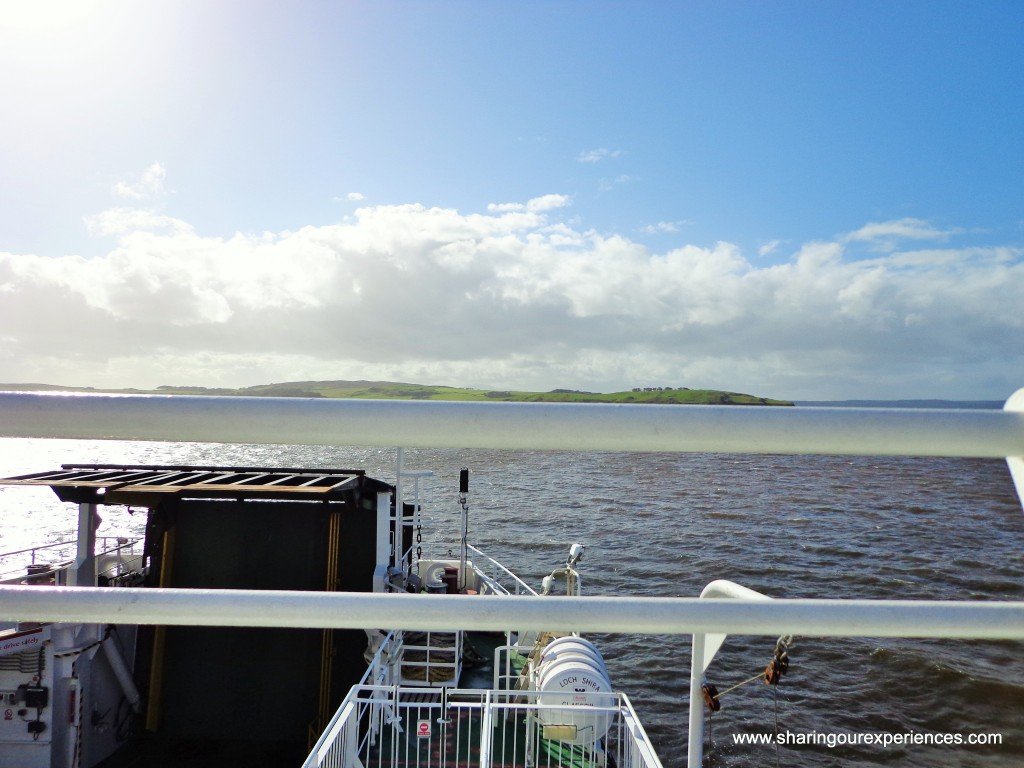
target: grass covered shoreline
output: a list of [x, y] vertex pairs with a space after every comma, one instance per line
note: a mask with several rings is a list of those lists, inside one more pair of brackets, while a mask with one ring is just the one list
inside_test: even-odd
[[662, 387], [637, 388], [629, 391], [606, 393], [561, 389], [544, 392], [478, 389], [379, 381], [357, 381], [335, 380], [274, 383], [241, 388], [210, 388], [198, 386], [165, 385], [152, 390], [136, 389], [105, 389], [44, 384], [0, 384], [0, 389], [10, 391], [54, 391], [210, 396], [242, 396], [435, 400], [469, 401], [618, 403], [744, 405], [792, 406], [793, 402], [766, 398], [748, 394], [715, 390]]

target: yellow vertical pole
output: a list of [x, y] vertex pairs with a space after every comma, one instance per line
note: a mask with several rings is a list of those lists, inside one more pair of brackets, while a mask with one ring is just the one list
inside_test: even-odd
[[[153, 648], [151, 662], [145, 726], [147, 731], [156, 731], [159, 724], [164, 661], [166, 626], [155, 626]], [[173, 563], [175, 536], [175, 528], [170, 528], [164, 531], [162, 542], [162, 552], [160, 574], [158, 586], [163, 589], [170, 586]]]
[[[330, 695], [332, 676], [333, 650], [333, 629], [323, 629], [321, 644], [321, 670], [317, 722], [315, 726], [310, 728], [310, 748], [330, 719]], [[339, 562], [338, 553], [340, 539], [341, 515], [340, 511], [332, 511], [329, 516], [326, 571], [325, 576], [325, 591], [330, 592], [337, 591]]]

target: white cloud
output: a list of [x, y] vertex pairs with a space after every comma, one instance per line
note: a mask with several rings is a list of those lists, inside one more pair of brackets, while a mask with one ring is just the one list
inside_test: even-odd
[[540, 212], [552, 210], [570, 205], [571, 199], [569, 196], [557, 194], [548, 194], [536, 198], [530, 199], [526, 205], [526, 210], [532, 212]]
[[487, 210], [493, 213], [516, 212], [526, 211], [526, 205], [521, 203], [491, 203], [487, 205]]
[[619, 157], [624, 154], [622, 150], [610, 150], [604, 147], [595, 149], [583, 151], [577, 156], [577, 161], [581, 163], [592, 164], [598, 163], [606, 159]]
[[668, 222], [664, 221], [659, 222], [641, 227], [639, 231], [645, 234], [672, 233], [678, 232], [680, 225], [684, 223], [681, 221]]
[[89, 234], [103, 236], [121, 235], [133, 232], [157, 232], [184, 233], [191, 232], [192, 228], [186, 222], [148, 210], [124, 207], [119, 207], [107, 210], [95, 215], [85, 217], [84, 220]]
[[776, 251], [781, 244], [781, 241], [776, 239], [763, 244], [758, 249], [758, 256], [766, 256]]
[[376, 377], [501, 387], [613, 389], [650, 381], [743, 390], [775, 396], [995, 396], [992, 389], [1019, 387], [1024, 333], [1024, 251], [1013, 247], [935, 248], [851, 259], [846, 238], [803, 244], [787, 262], [759, 267], [732, 243], [653, 250], [625, 236], [596, 234], [557, 217], [571, 198], [547, 194], [522, 203], [491, 204], [483, 214], [417, 205], [362, 206], [348, 222], [259, 235], [205, 236], [177, 218], [121, 207], [90, 218], [92, 231], [117, 237], [115, 248], [92, 259], [0, 253], [0, 380], [42, 380], [150, 386], [166, 383], [224, 384], [311, 378]]
[[924, 220], [912, 218], [904, 218], [883, 222], [873, 222], [845, 235], [841, 238], [844, 243], [857, 242], [880, 243], [887, 247], [894, 247], [894, 243], [901, 240], [934, 240], [945, 241], [952, 235], [963, 233], [962, 229], [956, 228], [943, 230], [937, 229]]
[[365, 195], [359, 192], [349, 192], [346, 196], [346, 200], [352, 202], [358, 202], [363, 201], [366, 199]]
[[486, 206], [488, 213], [518, 213], [522, 212], [539, 213], [565, 207], [571, 205], [571, 196], [556, 194], [548, 194], [539, 197], [533, 198], [524, 203], [513, 202], [501, 203], [491, 203]]
[[118, 181], [113, 188], [113, 192], [119, 197], [131, 200], [144, 200], [158, 197], [163, 193], [166, 174], [165, 168], [159, 162], [155, 162], [144, 170], [138, 180], [132, 181]]

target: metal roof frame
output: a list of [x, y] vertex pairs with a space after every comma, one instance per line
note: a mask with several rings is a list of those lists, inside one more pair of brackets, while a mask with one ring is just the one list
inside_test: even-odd
[[215, 466], [84, 464], [63, 464], [61, 469], [26, 474], [0, 480], [0, 484], [15, 486], [49, 486], [63, 501], [109, 505], [152, 506], [165, 500], [188, 498], [259, 500], [338, 500], [349, 491], [367, 487], [379, 491], [391, 491], [391, 485], [366, 477], [364, 470]]

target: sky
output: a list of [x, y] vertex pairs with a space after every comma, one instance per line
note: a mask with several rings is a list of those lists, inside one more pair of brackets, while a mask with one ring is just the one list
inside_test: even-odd
[[1024, 4], [1017, 2], [357, 2], [0, 0], [0, 383], [39, 382], [95, 387], [181, 385], [244, 386], [281, 380], [380, 379], [501, 389], [614, 391], [639, 386], [714, 388], [788, 399], [905, 398], [1004, 399], [1024, 384]]

